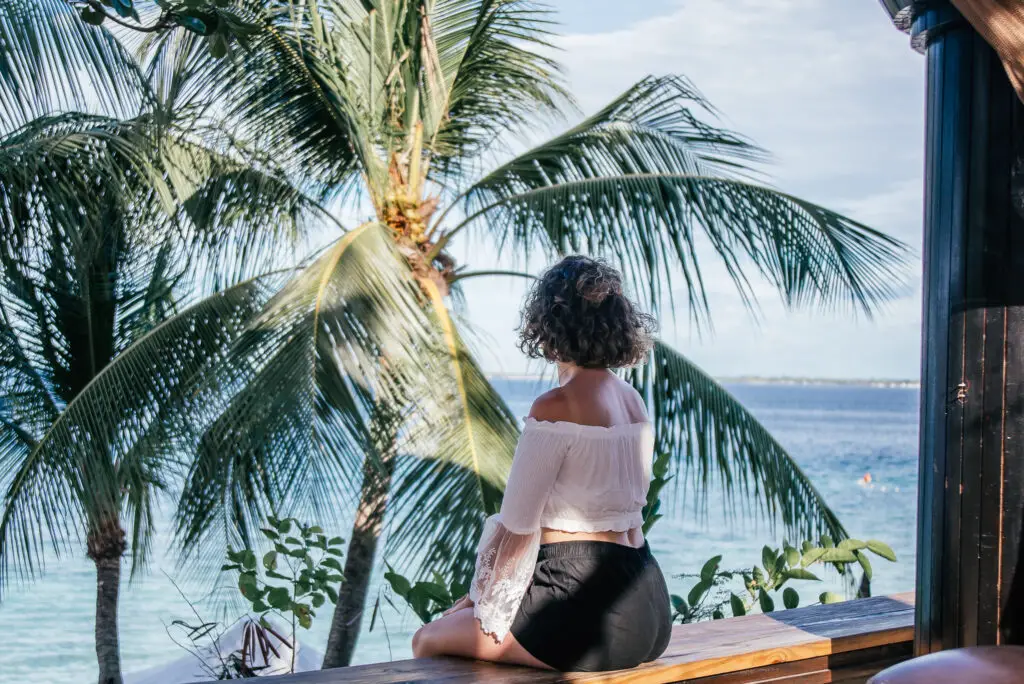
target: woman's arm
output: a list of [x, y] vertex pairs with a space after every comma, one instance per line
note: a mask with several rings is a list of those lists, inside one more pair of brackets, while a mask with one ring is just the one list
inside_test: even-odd
[[[544, 425], [530, 422], [525, 427], [518, 443], [507, 483], [500, 513], [488, 519], [478, 549], [475, 574], [470, 587], [469, 598], [483, 630], [500, 642], [508, 632], [522, 598], [531, 580], [540, 542], [540, 517], [561, 466], [568, 442], [565, 432]], [[537, 401], [530, 416], [547, 415]]]

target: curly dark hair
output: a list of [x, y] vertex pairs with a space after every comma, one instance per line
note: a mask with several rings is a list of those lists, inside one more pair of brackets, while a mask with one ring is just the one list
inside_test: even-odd
[[522, 311], [519, 329], [519, 347], [527, 356], [557, 362], [570, 362], [585, 368], [619, 368], [632, 366], [642, 362], [652, 346], [652, 336], [656, 328], [655, 318], [643, 312], [623, 292], [621, 274], [606, 262], [579, 255], [566, 257], [546, 271], [528, 294]]

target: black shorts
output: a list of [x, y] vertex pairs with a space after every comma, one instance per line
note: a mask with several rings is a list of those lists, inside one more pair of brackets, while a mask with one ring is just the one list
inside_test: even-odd
[[511, 627], [511, 632], [528, 652], [542, 662], [559, 671], [603, 671], [629, 668], [658, 658], [666, 649], [671, 635], [671, 617], [668, 593], [664, 577], [647, 544], [639, 549], [608, 542], [576, 541], [541, 545], [532, 581]]

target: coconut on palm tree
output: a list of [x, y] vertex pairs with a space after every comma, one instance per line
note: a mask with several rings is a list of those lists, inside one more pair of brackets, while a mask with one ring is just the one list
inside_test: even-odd
[[[151, 547], [155, 502], [181, 459], [164, 446], [157, 431], [129, 445], [123, 439], [163, 395], [134, 395], [131, 375], [120, 376], [122, 395], [106, 398], [109, 410], [103, 422], [92, 423], [78, 402], [108, 365], [138, 341], [175, 334], [174, 363], [187, 367], [189, 355], [207, 360], [211, 351], [181, 335], [179, 315], [168, 329], [160, 326], [194, 295], [226, 286], [210, 314], [228, 332], [266, 302], [267, 280], [246, 281], [248, 269], [264, 270], [277, 259], [265, 246], [287, 244], [286, 236], [304, 227], [299, 220], [312, 206], [284, 180], [194, 120], [198, 112], [179, 107], [175, 83], [151, 84], [121, 44], [105, 31], [85, 25], [59, 0], [10, 0], [0, 5], [0, 183], [0, 483], [4, 492], [0, 523], [0, 586], [42, 572], [46, 557], [83, 550], [96, 566], [96, 648], [100, 684], [121, 682], [117, 617], [122, 558], [128, 552], [133, 576], [144, 567]], [[252, 263], [239, 262], [241, 248]]]
[[[477, 277], [494, 274], [490, 264], [458, 264], [448, 248], [470, 232], [509, 254], [585, 252], [612, 258], [655, 311], [679, 304], [699, 323], [709, 314], [698, 255], [719, 257], [746, 300], [752, 300], [750, 277], [767, 278], [788, 305], [850, 306], [867, 312], [892, 294], [903, 245], [851, 219], [757, 182], [761, 150], [716, 123], [713, 110], [686, 79], [676, 76], [648, 77], [569, 129], [517, 155], [505, 146], [513, 134], [532, 132], [575, 111], [552, 50], [550, 13], [525, 0], [256, 0], [235, 4], [265, 28], [223, 60], [215, 60], [197, 36], [175, 31], [151, 37], [146, 46], [155, 78], [174, 72], [196, 100], [217, 103], [205, 113], [284, 168], [292, 180], [325, 204], [366, 201], [370, 220], [341, 232], [239, 330], [219, 339], [211, 316], [189, 319], [188, 334], [220, 345], [181, 405], [161, 412], [157, 422], [174, 435], [176, 449], [194, 454], [179, 498], [177, 533], [187, 553], [222, 548], [225, 541], [253, 542], [250, 532], [267, 511], [353, 522], [341, 596], [334, 613], [324, 666], [345, 665], [351, 658], [366, 601], [367, 585], [386, 519], [390, 559], [412, 568], [444, 567], [453, 574], [469, 573], [481, 522], [498, 504], [518, 432], [516, 422], [464, 343], [472, 327], [459, 310], [460, 294]], [[842, 535], [841, 525], [796, 464], [738, 402], [673, 348], [658, 342], [649, 363], [632, 374], [649, 403], [658, 449], [670, 453], [676, 468], [690, 468], [699, 490], [714, 480], [757, 501], [795, 533], [825, 530]], [[132, 391], [144, 394], [182, 378], [174, 359], [179, 341], [170, 335], [142, 340], [125, 357], [138, 371]], [[91, 390], [99, 398], [115, 385], [118, 360]], [[109, 410], [85, 394], [90, 420], [104, 424]], [[338, 502], [347, 499], [355, 511], [340, 516]]]

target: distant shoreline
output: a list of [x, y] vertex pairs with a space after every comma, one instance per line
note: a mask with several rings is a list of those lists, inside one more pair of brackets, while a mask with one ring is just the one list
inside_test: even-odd
[[715, 378], [719, 382], [725, 384], [785, 385], [843, 386], [866, 387], [899, 388], [915, 389], [920, 387], [919, 380], [893, 379], [841, 379], [819, 378], [798, 378], [782, 377], [778, 378], [751, 376], [742, 376], [740, 377], [725, 377]]
[[[767, 385], [798, 386], [832, 386], [918, 389], [920, 385], [919, 380], [897, 379], [845, 379], [823, 378], [778, 377], [743, 376], [715, 377], [716, 381], [723, 384]], [[533, 374], [499, 373], [490, 373], [486, 376], [491, 379], [534, 381], [545, 380], [544, 376]]]

